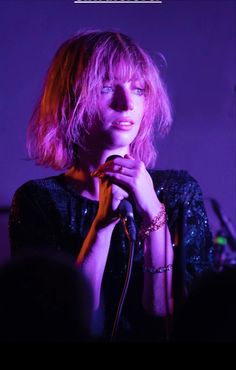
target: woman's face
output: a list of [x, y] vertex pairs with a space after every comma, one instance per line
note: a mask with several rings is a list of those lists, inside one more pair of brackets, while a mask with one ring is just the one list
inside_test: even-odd
[[137, 135], [144, 113], [145, 104], [144, 81], [137, 80], [123, 81], [116, 79], [112, 81], [105, 81], [101, 89], [98, 102], [100, 117], [98, 124], [96, 126], [96, 137], [103, 142], [105, 147], [110, 149], [111, 148], [128, 147], [133, 141]]

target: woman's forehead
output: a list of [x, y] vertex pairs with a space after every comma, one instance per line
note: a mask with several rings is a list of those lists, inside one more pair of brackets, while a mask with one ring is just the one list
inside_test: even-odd
[[109, 68], [106, 72], [104, 76], [103, 80], [109, 80], [126, 82], [143, 81], [144, 83], [143, 73], [139, 70], [136, 67], [135, 69], [131, 67], [125, 68], [120, 67], [122, 68], [116, 67], [118, 68]]
[[143, 72], [144, 67], [142, 62], [141, 64], [138, 60], [134, 60], [133, 57], [127, 57], [129, 58], [114, 59], [106, 63], [105, 63], [104, 67], [105, 67], [106, 74], [114, 76], [120, 78], [131, 78], [136, 76], [140, 76]]
[[137, 77], [127, 78], [129, 79], [122, 78], [122, 79], [117, 76], [115, 76], [111, 78], [105, 78], [104, 77], [103, 82], [122, 83], [120, 82], [125, 83], [137, 83], [137, 82], [142, 85], [145, 85], [145, 80], [142, 78]]

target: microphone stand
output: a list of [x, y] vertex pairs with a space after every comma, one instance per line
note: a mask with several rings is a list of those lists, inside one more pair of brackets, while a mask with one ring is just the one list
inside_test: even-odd
[[210, 198], [212, 206], [212, 207], [220, 222], [226, 238], [227, 238], [229, 246], [230, 246], [232, 250], [236, 251], [236, 231], [234, 228], [234, 227], [231, 222], [221, 210], [219, 203], [214, 199], [212, 198]]
[[212, 206], [212, 208], [220, 223], [220, 228], [217, 232], [214, 238], [214, 245], [216, 253], [216, 266], [218, 271], [222, 271], [226, 268], [235, 268], [236, 262], [236, 231], [232, 223], [226, 215], [222, 211], [219, 203], [213, 198], [209, 198]]

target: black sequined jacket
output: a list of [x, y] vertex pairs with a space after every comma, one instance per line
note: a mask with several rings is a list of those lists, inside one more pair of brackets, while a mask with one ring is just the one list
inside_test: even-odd
[[[24, 248], [45, 248], [69, 254], [76, 259], [98, 209], [98, 202], [80, 195], [74, 187], [66, 179], [63, 173], [60, 175], [27, 182], [18, 189], [13, 198], [9, 222], [10, 240], [12, 254]], [[211, 270], [214, 265], [214, 254], [211, 236], [201, 190], [196, 180], [185, 171], [169, 170], [165, 171], [149, 170], [158, 198], [165, 205], [168, 216], [168, 224], [174, 249], [178, 250], [179, 265], [183, 267], [180, 276], [184, 285], [184, 289], [189, 290], [192, 284], [204, 271]], [[123, 286], [128, 256], [128, 242], [123, 230], [123, 226], [120, 221], [114, 229], [103, 281], [103, 292], [106, 335], [109, 335], [117, 306]], [[154, 319], [147, 316], [144, 311], [141, 303], [143, 279], [143, 253], [141, 241], [136, 246], [130, 285], [122, 313], [122, 317], [120, 326], [125, 333], [132, 333], [131, 337], [145, 339], [145, 334], [150, 340], [150, 334]], [[141, 222], [139, 216], [135, 213], [135, 220], [138, 229]]]

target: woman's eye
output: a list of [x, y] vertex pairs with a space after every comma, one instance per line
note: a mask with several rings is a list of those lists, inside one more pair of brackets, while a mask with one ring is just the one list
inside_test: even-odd
[[108, 93], [113, 92], [113, 87], [111, 86], [103, 86], [101, 90], [102, 93]]
[[140, 95], [144, 95], [144, 89], [143, 88], [135, 87], [134, 90], [136, 94], [142, 96]]

